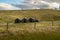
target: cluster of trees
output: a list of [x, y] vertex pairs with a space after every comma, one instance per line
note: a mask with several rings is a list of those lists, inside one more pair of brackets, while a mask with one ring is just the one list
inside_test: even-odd
[[24, 18], [20, 20], [19, 18], [16, 18], [14, 23], [22, 23], [33, 22], [40, 22], [36, 19], [30, 18], [28, 19]]

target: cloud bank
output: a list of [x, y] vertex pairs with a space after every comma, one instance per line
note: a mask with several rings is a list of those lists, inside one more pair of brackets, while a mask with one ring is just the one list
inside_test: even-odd
[[4, 3], [0, 3], [0, 10], [21, 10], [34, 9], [60, 9], [60, 4], [59, 0], [57, 2], [56, 0], [54, 1], [50, 0], [52, 1], [48, 0], [25, 0], [20, 4], [12, 4]]
[[25, 0], [24, 3], [28, 5], [36, 5], [37, 9], [39, 4], [39, 6], [45, 5], [49, 5], [48, 6], [47, 8], [52, 9], [57, 8], [55, 9], [59, 9], [60, 5], [58, 2], [49, 2], [41, 0]]

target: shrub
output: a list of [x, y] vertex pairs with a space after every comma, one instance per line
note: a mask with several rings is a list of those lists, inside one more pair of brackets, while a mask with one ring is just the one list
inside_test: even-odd
[[30, 22], [34, 22], [34, 19], [33, 18], [29, 18], [28, 21]]
[[37, 19], [33, 22], [39, 22]]
[[21, 21], [24, 23], [27, 23], [27, 19], [25, 18], [24, 17]]
[[18, 18], [16, 18], [15, 21], [15, 23], [20, 23], [22, 21]]

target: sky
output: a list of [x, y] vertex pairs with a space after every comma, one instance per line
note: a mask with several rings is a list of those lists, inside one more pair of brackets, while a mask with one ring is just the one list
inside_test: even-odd
[[17, 5], [22, 3], [24, 1], [22, 0], [0, 0], [0, 10], [18, 10], [22, 9], [12, 5], [13, 4]]
[[13, 4], [20, 4], [24, 1], [22, 0], [0, 0], [0, 3], [4, 3]]
[[[60, 0], [48, 0], [50, 1], [46, 0], [0, 0], [0, 11], [2, 8], [2, 10], [6, 9], [4, 10], [8, 9], [7, 10], [13, 9], [11, 10], [15, 10], [18, 9], [16, 10], [21, 9], [34, 9], [47, 8], [54, 8], [52, 9], [56, 8], [59, 9], [60, 7]], [[7, 7], [8, 7], [8, 8], [7, 9]]]

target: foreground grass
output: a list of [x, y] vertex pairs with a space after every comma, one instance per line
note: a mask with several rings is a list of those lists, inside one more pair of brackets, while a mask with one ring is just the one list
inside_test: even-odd
[[[40, 30], [34, 29], [33, 25], [34, 23], [21, 23], [21, 24], [14, 24], [14, 25], [11, 25], [9, 26], [9, 32], [8, 33], [4, 30], [4, 27], [6, 27], [6, 25], [3, 25], [4, 26], [0, 25], [0, 28], [2, 28], [2, 32], [0, 32], [0, 40], [60, 40], [60, 31], [59, 31], [60, 30], [60, 26], [57, 29], [52, 31], [46, 28], [46, 30], [43, 31], [39, 31]], [[40, 23], [37, 23], [37, 26], [38, 28], [41, 28], [41, 25], [43, 25], [42, 27], [44, 28], [45, 27], [45, 25], [47, 26], [46, 23], [48, 24], [48, 22], [44, 23], [42, 21], [41, 24]], [[40, 27], [38, 27], [39, 24], [40, 24]], [[49, 28], [49, 25], [48, 25], [48, 28]], [[24, 29], [24, 30], [21, 30], [21, 29]], [[33, 28], [33, 31], [32, 28]], [[0, 30], [1, 31], [1, 29]], [[45, 24], [45, 25], [44, 25]], [[4, 31], [3, 30], [4, 30]]]
[[22, 31], [20, 34], [19, 32], [16, 34], [9, 33], [1, 36], [0, 34], [0, 40], [60, 40], [60, 32], [40, 32], [38, 31], [30, 33], [27, 31]]

